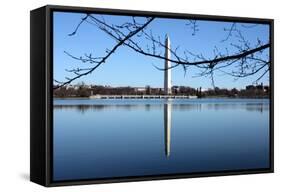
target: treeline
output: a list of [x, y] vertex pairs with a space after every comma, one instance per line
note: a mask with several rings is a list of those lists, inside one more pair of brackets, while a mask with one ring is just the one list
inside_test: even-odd
[[221, 97], [240, 98], [265, 98], [269, 97], [269, 89], [256, 89], [258, 88], [250, 89], [243, 89], [239, 90], [235, 88], [228, 90], [230, 89], [221, 89], [217, 87], [214, 89], [210, 89], [203, 92], [200, 92], [202, 93], [198, 95], [201, 97]]
[[56, 88], [53, 92], [53, 96], [56, 97], [62, 98], [67, 97], [89, 97], [91, 94], [91, 90], [90, 92], [89, 88], [82, 86], [76, 87], [78, 88], [74, 87], [69, 87], [71, 88], [64, 86], [66, 87], [61, 87], [57, 89]]
[[[163, 89], [161, 88], [153, 88], [149, 86], [143, 87], [145, 88], [125, 87], [114, 87], [98, 86], [94, 86], [78, 85], [76, 86], [63, 87], [54, 90], [53, 95], [56, 97], [88, 97], [91, 95], [163, 95], [165, 94]], [[193, 88], [181, 86], [182, 87], [173, 87], [172, 92], [173, 95], [198, 95], [198, 90], [197, 90]]]
[[[143, 88], [127, 87], [120, 87], [98, 86], [88, 86], [83, 84], [81, 85], [71, 86], [67, 86], [56, 89], [53, 92], [54, 97], [88, 97], [91, 95], [164, 95], [164, 90], [161, 88], [154, 88], [147, 86]], [[193, 88], [185, 86], [173, 86], [172, 91], [172, 95], [182, 95], [197, 96], [201, 98], [208, 97], [225, 97], [236, 98], [234, 97], [241, 98], [264, 98], [269, 97], [270, 92], [269, 87], [247, 86], [245, 89], [239, 90], [235, 88], [231, 89], [222, 89], [217, 87], [213, 89], [204, 90], [204, 91], [200, 88]]]

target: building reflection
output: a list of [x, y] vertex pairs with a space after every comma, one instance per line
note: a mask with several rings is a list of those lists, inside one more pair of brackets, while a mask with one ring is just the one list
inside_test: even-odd
[[171, 146], [171, 129], [172, 121], [171, 123], [172, 117], [172, 103], [168, 101], [168, 102], [164, 104], [164, 131], [165, 149], [165, 153], [166, 157], [168, 157], [170, 156]]
[[[185, 103], [183, 104], [173, 103], [169, 100], [170, 103], [166, 104], [169, 105], [173, 105], [173, 110], [180, 111], [211, 110], [217, 110], [215, 111], [222, 110], [243, 110], [255, 112], [261, 112], [268, 111], [269, 109], [269, 104], [267, 103], [231, 103]], [[156, 110], [162, 110], [163, 108], [163, 104], [149, 104], [151, 103], [143, 105], [144, 104], [113, 104], [115, 105], [107, 104], [83, 104], [53, 105], [54, 110], [71, 110], [75, 109], [79, 112], [84, 113], [88, 111], [100, 111], [113, 109], [136, 110], [143, 110], [147, 111]], [[167, 106], [167, 111], [169, 107], [170, 106]]]

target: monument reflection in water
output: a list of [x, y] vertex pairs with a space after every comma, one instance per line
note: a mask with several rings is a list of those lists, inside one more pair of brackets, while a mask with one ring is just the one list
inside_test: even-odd
[[170, 156], [171, 144], [171, 131], [172, 121], [171, 123], [172, 119], [172, 106], [171, 101], [168, 101], [168, 102], [164, 104], [164, 126], [165, 132], [164, 130], [165, 134], [165, 153], [168, 158]]

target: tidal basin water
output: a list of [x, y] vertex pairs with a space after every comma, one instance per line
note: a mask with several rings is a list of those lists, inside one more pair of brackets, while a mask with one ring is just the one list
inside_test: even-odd
[[114, 100], [106, 99], [54, 99], [53, 144], [53, 181], [88, 179], [93, 179], [136, 176], [144, 176], [168, 174], [193, 173], [250, 169], [269, 168], [269, 99], [176, 99], [172, 100], [158, 99], [137, 99], [133, 100], [127, 99]]

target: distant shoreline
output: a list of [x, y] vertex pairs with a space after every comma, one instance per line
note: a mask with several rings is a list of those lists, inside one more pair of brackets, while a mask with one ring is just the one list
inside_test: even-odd
[[[172, 99], [180, 99], [184, 100], [201, 99], [270, 99], [270, 97], [233, 97], [215, 96], [211, 96], [209, 97], [192, 98], [169, 98]], [[70, 99], [68, 100], [74, 99], [89, 100], [87, 99], [96, 100], [108, 100], [103, 98], [98, 98], [82, 97], [57, 97], [53, 96], [54, 99]], [[126, 100], [130, 99], [141, 100], [146, 100], [153, 99], [151, 100], [162, 99], [167, 99], [165, 98], [147, 98], [143, 99], [139, 98], [115, 98], [115, 100]], [[114, 99], [113, 97], [112, 99]]]

